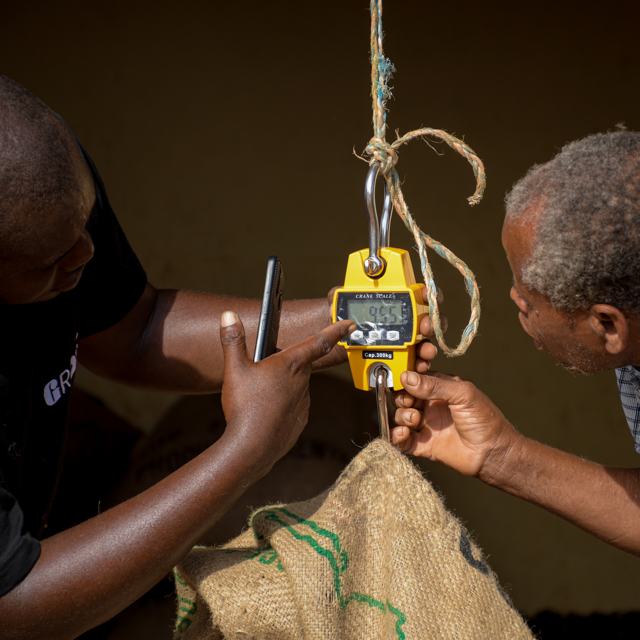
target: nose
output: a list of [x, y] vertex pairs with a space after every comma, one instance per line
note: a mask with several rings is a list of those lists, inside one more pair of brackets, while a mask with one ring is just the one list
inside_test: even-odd
[[61, 270], [67, 272], [72, 272], [77, 270], [86, 265], [92, 258], [94, 254], [94, 244], [87, 230], [84, 230], [74, 246], [65, 257], [63, 261], [59, 264]]

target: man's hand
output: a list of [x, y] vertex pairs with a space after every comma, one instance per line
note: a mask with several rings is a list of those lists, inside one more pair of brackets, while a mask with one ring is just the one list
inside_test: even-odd
[[[336, 344], [331, 350], [331, 351], [312, 363], [313, 371], [332, 367], [347, 361], [347, 357], [346, 352], [344, 348]], [[327, 293], [327, 304], [328, 306], [326, 319], [330, 325], [332, 322], [332, 309], [334, 294], [338, 287], [334, 287]]]
[[413, 455], [441, 462], [466, 475], [481, 475], [488, 460], [499, 463], [500, 457], [509, 450], [519, 435], [496, 406], [470, 382], [442, 374], [420, 375], [414, 372], [404, 372], [401, 377], [406, 390], [397, 395], [395, 420], [396, 424], [391, 433], [392, 442], [402, 450]]
[[[416, 370], [418, 373], [425, 374], [431, 369], [431, 364], [438, 352], [437, 348], [433, 343], [435, 336], [433, 326], [430, 318], [428, 314], [424, 314], [419, 317], [419, 333], [425, 338], [416, 346]], [[443, 301], [443, 292], [438, 288], [437, 295], [438, 304], [441, 305]], [[445, 316], [441, 314], [441, 320], [443, 331], [446, 331], [447, 325], [447, 320]], [[422, 297], [425, 304], [428, 302], [426, 294], [426, 287], [422, 288]]]
[[640, 556], [640, 469], [617, 469], [594, 463], [527, 438], [516, 431], [496, 406], [470, 382], [440, 374], [420, 375], [414, 372], [404, 372], [401, 377], [406, 389], [397, 396], [396, 426], [391, 431], [392, 442], [405, 452], [436, 461], [440, 461], [464, 474], [477, 476], [488, 484], [543, 507], [565, 518], [609, 543]]
[[228, 311], [221, 316], [220, 333], [224, 357], [224, 375], [222, 391], [222, 404], [227, 422], [225, 437], [238, 438], [247, 452], [267, 472], [275, 462], [288, 452], [295, 443], [307, 422], [309, 409], [309, 379], [313, 363], [331, 352], [340, 338], [353, 328], [353, 322], [344, 321], [328, 326], [318, 333], [255, 364], [248, 356], [243, 325], [236, 313]]
[[169, 571], [252, 483], [262, 477], [293, 444], [306, 423], [309, 403], [308, 384], [312, 362], [330, 350], [351, 325], [349, 321], [330, 326], [320, 332], [257, 364], [251, 362], [246, 352], [244, 329], [235, 313], [224, 314], [220, 332], [224, 354], [223, 406], [228, 422], [224, 435], [203, 452], [156, 484], [130, 499], [72, 528], [43, 540], [41, 556], [26, 578], [10, 592], [0, 597], [0, 637], [9, 640], [55, 640], [75, 637], [113, 616], [138, 598]]

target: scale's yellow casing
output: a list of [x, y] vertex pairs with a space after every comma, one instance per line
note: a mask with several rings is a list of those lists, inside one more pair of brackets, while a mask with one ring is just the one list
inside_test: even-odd
[[[417, 284], [409, 253], [402, 249], [387, 247], [380, 249], [380, 255], [387, 264], [382, 275], [374, 278], [367, 276], [363, 264], [370, 254], [367, 248], [349, 254], [344, 286], [335, 291], [332, 307], [332, 320], [353, 319], [358, 328], [338, 344], [346, 349], [355, 387], [362, 390], [370, 390], [375, 384], [372, 373], [377, 365], [384, 364], [390, 372], [389, 386], [397, 390], [403, 388], [400, 378], [403, 371], [415, 369], [415, 344], [423, 338], [418, 334], [419, 316], [428, 312], [428, 307], [422, 303], [424, 284]], [[364, 326], [353, 317], [349, 317], [349, 303], [361, 306], [366, 304], [387, 306], [386, 310], [393, 314], [402, 309], [401, 320], [392, 325], [369, 322]], [[353, 334], [358, 334], [359, 338], [355, 339]]]

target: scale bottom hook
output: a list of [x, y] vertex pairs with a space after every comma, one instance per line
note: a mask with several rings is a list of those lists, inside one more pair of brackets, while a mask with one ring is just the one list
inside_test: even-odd
[[373, 371], [373, 375], [375, 379], [376, 401], [379, 427], [380, 431], [380, 437], [390, 443], [390, 434], [389, 411], [388, 405], [389, 399], [389, 388], [388, 384], [389, 378], [389, 371], [385, 365], [377, 365]]

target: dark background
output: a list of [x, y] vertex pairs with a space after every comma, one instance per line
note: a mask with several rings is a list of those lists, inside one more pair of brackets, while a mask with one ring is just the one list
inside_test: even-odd
[[[367, 166], [351, 154], [362, 150], [371, 136], [368, 45], [369, 15], [366, 0], [312, 2], [61, 2], [1, 3], [0, 38], [1, 70], [32, 90], [66, 118], [99, 165], [118, 215], [155, 286], [193, 288], [253, 297], [261, 293], [265, 256], [278, 253], [285, 265], [287, 297], [321, 296], [342, 279], [347, 254], [368, 241], [361, 193]], [[471, 210], [464, 200], [473, 190], [472, 174], [465, 161], [441, 145], [441, 157], [419, 141], [401, 151], [399, 165], [409, 205], [423, 228], [466, 260], [478, 276], [484, 300], [480, 335], [466, 357], [454, 361], [439, 358], [437, 368], [475, 379], [522, 431], [553, 445], [608, 464], [638, 465], [618, 402], [613, 372], [582, 379], [568, 375], [535, 350], [520, 328], [508, 294], [511, 276], [499, 242], [505, 191], [531, 164], [549, 159], [565, 142], [624, 123], [630, 129], [639, 128], [638, 2], [499, 3], [390, 1], [385, 3], [385, 51], [397, 66], [389, 118], [390, 133], [429, 125], [461, 135], [484, 158], [489, 176], [485, 201]], [[546, 512], [436, 466], [423, 465], [443, 490], [448, 504], [471, 529], [518, 607], [528, 615], [547, 608], [580, 613], [638, 609], [638, 560], [596, 540]], [[85, 374], [80, 381], [127, 419], [148, 429], [175, 398], [125, 390]], [[439, 261], [436, 266], [453, 343], [469, 312], [461, 280]], [[412, 239], [396, 221], [391, 244], [409, 248]]]

